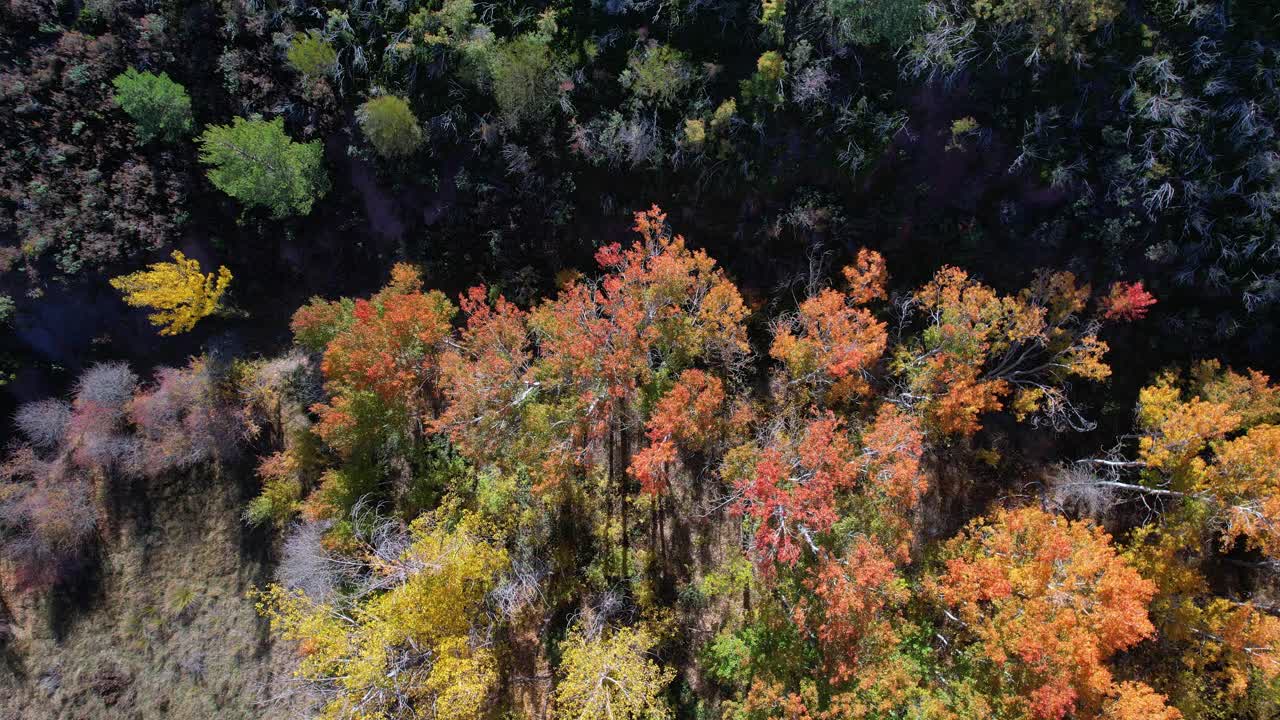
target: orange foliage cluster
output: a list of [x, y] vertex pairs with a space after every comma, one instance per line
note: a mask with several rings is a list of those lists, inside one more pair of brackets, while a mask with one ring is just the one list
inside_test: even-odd
[[1156, 588], [1113, 551], [1108, 534], [1087, 522], [1075, 522], [1032, 508], [1010, 511], [1001, 511], [989, 520], [976, 520], [963, 534], [948, 542], [944, 551], [945, 571], [929, 582], [930, 589], [955, 616], [962, 636], [975, 643], [989, 666], [988, 680], [1001, 705], [1046, 720], [1057, 720], [1084, 708], [1100, 708], [1122, 696], [1126, 705], [1146, 706], [1149, 693], [1131, 685], [1117, 686], [1105, 662], [1112, 656], [1155, 633], [1146, 610]]
[[704, 450], [717, 430], [725, 400], [724, 383], [718, 378], [696, 368], [683, 371], [675, 384], [659, 401], [647, 425], [646, 434], [651, 443], [633, 458], [629, 471], [641, 483], [643, 491], [654, 496], [666, 490], [670, 465], [677, 459], [677, 443], [691, 450]]
[[439, 362], [444, 342], [452, 333], [451, 320], [457, 309], [438, 291], [423, 292], [419, 272], [405, 263], [394, 266], [390, 283], [368, 300], [358, 299], [348, 313], [342, 304], [314, 300], [294, 314], [293, 332], [300, 337], [328, 337], [321, 366], [331, 400], [313, 408], [320, 416], [317, 433], [338, 450], [349, 450], [358, 416], [364, 412], [389, 412], [411, 420], [410, 428], [439, 412]]
[[520, 426], [512, 420], [517, 405], [536, 389], [525, 378], [532, 359], [529, 334], [526, 326], [527, 314], [502, 297], [489, 304], [484, 287], [473, 287], [459, 300], [466, 319], [465, 326], [441, 357], [440, 371], [447, 404], [436, 427], [447, 431], [452, 441], [471, 458], [490, 458], [498, 446], [514, 447]]
[[887, 653], [896, 643], [897, 636], [893, 629], [895, 619], [888, 610], [907, 601], [907, 589], [897, 575], [895, 564], [878, 544], [859, 537], [853, 544], [842, 561], [824, 557], [813, 575], [803, 582], [813, 594], [813, 600], [803, 599], [794, 614], [797, 625], [812, 628], [817, 638], [828, 674], [834, 683], [846, 683], [858, 673], [863, 656]]
[[956, 267], [944, 267], [914, 297], [914, 304], [928, 324], [917, 347], [899, 352], [896, 365], [907, 375], [912, 393], [934, 425], [945, 434], [971, 435], [981, 428], [980, 415], [1002, 408], [1007, 397], [1015, 391], [1014, 408], [1020, 418], [1041, 412], [1054, 424], [1078, 425], [1060, 385], [1071, 375], [1095, 381], [1106, 378], [1111, 370], [1102, 361], [1108, 346], [1096, 337], [1097, 324], [1080, 318], [1089, 296], [1089, 286], [1077, 284], [1072, 273], [1043, 274], [1032, 285], [1015, 296], [1001, 296]]
[[807, 422], [797, 437], [783, 438], [781, 443], [763, 449], [755, 460], [753, 472], [738, 480], [737, 489], [743, 497], [735, 508], [758, 521], [754, 544], [762, 567], [774, 560], [785, 565], [794, 565], [801, 555], [801, 544], [815, 546], [814, 535], [827, 531], [838, 519], [835, 506], [837, 492], [851, 489], [857, 481], [858, 466], [855, 460], [855, 450], [845, 434], [843, 422], [829, 412]]

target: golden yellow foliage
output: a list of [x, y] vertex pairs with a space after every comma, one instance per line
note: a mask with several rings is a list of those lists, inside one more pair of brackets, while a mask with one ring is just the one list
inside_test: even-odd
[[557, 709], [563, 716], [584, 720], [661, 720], [671, 717], [671, 710], [661, 695], [676, 673], [672, 670], [661, 668], [649, 655], [657, 641], [649, 627], [642, 625], [609, 631], [589, 640], [578, 628], [571, 632], [563, 647], [562, 679], [556, 689]]
[[132, 307], [147, 307], [157, 310], [148, 317], [153, 324], [160, 328], [160, 335], [174, 335], [190, 331], [198, 321], [216, 311], [220, 300], [232, 278], [230, 270], [222, 265], [216, 274], [203, 274], [198, 261], [186, 258], [182, 252], [175, 250], [172, 255], [173, 262], [153, 263], [148, 269], [111, 279], [110, 285], [123, 293], [125, 302]]
[[411, 525], [412, 544], [396, 562], [373, 562], [372, 573], [390, 586], [388, 591], [359, 600], [316, 602], [302, 594], [273, 585], [259, 595], [258, 612], [271, 619], [273, 630], [285, 639], [298, 642], [301, 658], [295, 675], [317, 687], [328, 700], [321, 713], [321, 718], [370, 720], [397, 717], [397, 708], [414, 707], [418, 717], [447, 720], [479, 717], [497, 677], [496, 660], [491, 650], [473, 646], [469, 639], [472, 626], [480, 622], [484, 598], [508, 563], [506, 552], [481, 540], [466, 522], [448, 531], [427, 515]]

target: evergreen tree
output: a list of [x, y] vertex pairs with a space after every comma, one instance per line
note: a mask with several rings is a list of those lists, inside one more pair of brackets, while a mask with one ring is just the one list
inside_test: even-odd
[[209, 166], [208, 175], [212, 183], [219, 189], [250, 207], [266, 207], [277, 219], [291, 214], [308, 215], [315, 199], [325, 196], [330, 186], [323, 167], [323, 149], [320, 142], [294, 143], [285, 132], [280, 117], [268, 122], [258, 119], [248, 120], [236, 117], [231, 125], [208, 127], [199, 139], [201, 162]]
[[149, 72], [139, 73], [135, 68], [130, 68], [114, 79], [112, 83], [116, 90], [115, 102], [136, 121], [136, 130], [139, 141], [143, 143], [159, 138], [166, 142], [180, 141], [192, 128], [191, 101], [184, 87], [170, 79], [166, 73], [156, 75]]

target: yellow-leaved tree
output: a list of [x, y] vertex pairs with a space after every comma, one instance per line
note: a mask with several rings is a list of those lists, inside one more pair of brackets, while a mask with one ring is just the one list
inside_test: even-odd
[[198, 261], [186, 257], [181, 251], [172, 252], [172, 262], [161, 262], [150, 265], [148, 269], [111, 279], [110, 285], [123, 293], [125, 302], [130, 306], [151, 308], [157, 311], [149, 315], [150, 322], [160, 328], [160, 335], [174, 335], [190, 331], [198, 321], [216, 311], [220, 300], [233, 278], [228, 268], [221, 266], [217, 273], [204, 274]]
[[484, 635], [473, 631], [485, 623], [484, 599], [509, 564], [506, 552], [482, 539], [467, 519], [448, 530], [430, 514], [417, 519], [409, 528], [410, 544], [399, 556], [387, 557], [385, 540], [361, 550], [371, 560], [369, 571], [354, 591], [319, 599], [275, 584], [259, 594], [258, 610], [271, 620], [273, 631], [285, 639], [298, 642], [301, 660], [294, 674], [325, 700], [319, 716], [327, 720], [368, 720], [412, 717], [430, 720], [468, 720], [482, 716], [499, 675], [494, 651], [474, 640]]
[[561, 669], [563, 676], [556, 689], [557, 709], [563, 716], [582, 720], [665, 720], [671, 717], [670, 707], [661, 695], [674, 677], [674, 671], [660, 666], [649, 656], [657, 641], [652, 632], [644, 625], [600, 632], [593, 638], [588, 638], [581, 628], [575, 628], [564, 643]]

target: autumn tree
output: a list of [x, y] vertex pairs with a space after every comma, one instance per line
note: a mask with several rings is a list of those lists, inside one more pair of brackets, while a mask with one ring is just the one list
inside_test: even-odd
[[[1205, 506], [1207, 525], [1217, 532], [1227, 547], [1238, 540], [1270, 557], [1280, 556], [1280, 474], [1276, 474], [1280, 453], [1280, 429], [1271, 423], [1280, 417], [1280, 391], [1263, 372], [1251, 371], [1242, 375], [1210, 362], [1200, 364], [1185, 385], [1175, 373], [1165, 373], [1139, 393], [1137, 416], [1139, 435], [1136, 461], [1113, 457], [1081, 461], [1109, 471], [1116, 479], [1100, 480], [1104, 487]], [[1138, 472], [1137, 483], [1119, 482], [1121, 473]]]
[[[682, 236], [670, 234], [664, 214], [657, 208], [635, 215], [640, 240], [625, 250], [618, 244], [607, 245], [597, 253], [597, 260], [606, 273], [598, 282], [573, 281], [554, 299], [533, 309], [528, 320], [539, 351], [527, 380], [538, 384], [540, 401], [569, 422], [550, 458], [560, 467], [590, 464], [628, 439], [622, 436], [641, 421], [641, 398], [695, 362], [731, 375], [739, 369], [748, 351], [743, 321], [747, 312], [736, 289], [705, 253], [688, 249]], [[620, 476], [630, 462], [630, 453], [622, 449], [623, 458], [615, 467]]]
[[940, 559], [944, 566], [927, 580], [924, 590], [934, 596], [949, 623], [956, 663], [967, 656], [999, 712], [1049, 720], [1067, 717], [1100, 717], [1112, 705], [1154, 707], [1161, 717], [1178, 717], [1137, 683], [1118, 683], [1106, 661], [1155, 633], [1146, 609], [1157, 588], [1116, 553], [1106, 532], [1087, 522], [1075, 522], [1032, 508], [1015, 510], [999, 510], [991, 518], [979, 518], [944, 546]]
[[450, 531], [429, 515], [413, 523], [405, 550], [396, 553], [394, 536], [380, 530], [361, 541], [371, 566], [358, 578], [362, 591], [323, 600], [275, 584], [259, 595], [259, 611], [271, 620], [272, 630], [284, 639], [298, 643], [301, 658], [295, 674], [315, 691], [323, 702], [320, 717], [334, 720], [392, 716], [403, 711], [438, 720], [462, 720], [483, 715], [498, 677], [494, 651], [475, 640], [470, 631], [486, 622], [482, 602], [508, 564], [507, 553], [483, 540], [473, 523], [464, 522]]
[[1131, 321], [1141, 319], [1145, 317], [1150, 307], [1158, 301], [1145, 289], [1142, 281], [1132, 283], [1116, 282], [1110, 287], [1108, 295], [1100, 299], [1104, 319], [1111, 320]]
[[646, 434], [649, 444], [634, 456], [628, 472], [640, 482], [642, 491], [654, 495], [664, 493], [681, 447], [687, 452], [707, 450], [725, 423], [723, 415], [726, 398], [723, 382], [716, 376], [697, 369], [688, 369], [682, 372], [670, 389], [658, 402], [646, 426]]
[[788, 566], [796, 564], [805, 548], [820, 556], [821, 536], [843, 520], [849, 529], [876, 539], [892, 556], [905, 557], [910, 538], [911, 513], [927, 487], [919, 469], [924, 439], [917, 421], [893, 405], [883, 405], [872, 420], [862, 427], [860, 445], [845, 422], [830, 412], [800, 421], [796, 425], [778, 424], [762, 445], [748, 443], [737, 447], [726, 455], [722, 471], [739, 496], [734, 510], [751, 518], [755, 527], [754, 550], [762, 567], [766, 569], [774, 562]]
[[[1198, 365], [1188, 378], [1167, 372], [1139, 393], [1137, 416], [1138, 443], [1136, 459], [1126, 459], [1121, 452], [1080, 462], [1099, 472], [1088, 483], [1110, 492], [1140, 498], [1160, 512], [1134, 532], [1129, 552], [1137, 568], [1157, 583], [1158, 591], [1152, 606], [1164, 654], [1181, 666], [1171, 668], [1164, 662], [1158, 676], [1190, 714], [1211, 706], [1239, 707], [1251, 693], [1265, 696], [1280, 677], [1280, 620], [1249, 599], [1215, 595], [1205, 574], [1219, 555], [1239, 546], [1273, 560], [1280, 555], [1280, 430], [1273, 423], [1280, 418], [1280, 390], [1261, 372], [1235, 373], [1211, 361]], [[1189, 667], [1213, 681], [1190, 684], [1178, 680]]]
[[323, 147], [319, 140], [306, 143], [295, 143], [285, 132], [282, 117], [269, 121], [236, 117], [231, 125], [209, 126], [199, 138], [200, 161], [208, 167], [208, 176], [213, 185], [250, 208], [265, 207], [275, 218], [309, 214], [314, 202], [325, 195], [330, 187], [323, 163]]
[[925, 328], [894, 352], [894, 368], [907, 385], [903, 398], [922, 411], [933, 428], [944, 434], [971, 435], [979, 429], [982, 414], [1004, 408], [1007, 402], [1017, 418], [1047, 423], [1056, 428], [1088, 429], [1092, 426], [1066, 394], [1071, 378], [1099, 381], [1109, 376], [1111, 370], [1102, 360], [1109, 346], [1097, 337], [1100, 323], [1083, 315], [1091, 291], [1087, 285], [1079, 285], [1071, 273], [1042, 273], [1031, 286], [1013, 296], [1002, 296], [956, 267], [945, 267], [904, 303], [904, 311], [921, 319]]
[[480, 461], [513, 467], [522, 459], [528, 461], [537, 456], [541, 449], [527, 446], [531, 436], [521, 418], [541, 386], [529, 378], [534, 350], [525, 312], [501, 296], [490, 302], [484, 287], [473, 287], [459, 298], [462, 312], [466, 320], [464, 326], [442, 355], [440, 361], [442, 387], [447, 399], [445, 409], [437, 424], [466, 455]]
[[327, 473], [312, 503], [312, 514], [339, 516], [363, 495], [378, 491], [396, 498], [407, 492], [434, 457], [429, 438], [445, 402], [440, 382], [441, 356], [453, 333], [452, 320], [457, 308], [439, 291], [423, 291], [419, 271], [404, 263], [393, 266], [389, 284], [368, 299], [329, 301], [314, 299], [295, 313], [292, 324], [297, 343], [322, 353], [321, 367], [327, 398], [311, 407], [319, 417], [313, 431], [341, 457], [342, 467]]
[[666, 687], [674, 677], [675, 671], [661, 667], [651, 655], [657, 640], [648, 628], [642, 625], [605, 630], [594, 637], [588, 637], [581, 628], [574, 629], [562, 645], [561, 677], [556, 686], [556, 706], [559, 713], [584, 720], [664, 720], [673, 716], [663, 695]]
[[887, 326], [862, 305], [886, 297], [885, 286], [887, 275], [883, 258], [873, 251], [861, 249], [855, 263], [842, 270], [849, 288], [844, 292], [826, 288], [803, 301], [796, 312], [775, 322], [770, 356], [781, 362], [788, 375], [788, 384], [804, 394], [800, 402], [809, 400], [834, 405], [870, 391], [871, 374], [884, 352], [888, 341]]
[[807, 420], [800, 427], [781, 429], [769, 445], [761, 448], [746, 445], [736, 448], [726, 456], [726, 479], [733, 482], [740, 498], [735, 507], [737, 512], [750, 517], [755, 528], [753, 548], [761, 568], [769, 572], [774, 562], [787, 566], [795, 565], [805, 548], [818, 553], [817, 536], [828, 531], [839, 518], [836, 505], [839, 496], [852, 490], [858, 479], [855, 445], [849, 440], [845, 424], [830, 413]]
[[851, 544], [844, 557], [823, 556], [813, 574], [803, 581], [812, 594], [802, 599], [793, 613], [798, 626], [811, 628], [817, 640], [828, 676], [824, 680], [836, 685], [848, 682], [867, 664], [891, 653], [900, 639], [893, 628], [902, 622], [892, 611], [907, 601], [908, 593], [905, 582], [899, 577], [895, 563], [878, 543], [861, 536]]
[[216, 274], [204, 274], [198, 261], [186, 258], [181, 251], [173, 251], [172, 262], [153, 263], [149, 269], [111, 279], [110, 285], [123, 293], [125, 302], [131, 306], [151, 308], [157, 311], [148, 316], [151, 323], [160, 328], [160, 335], [174, 335], [190, 331], [199, 320], [214, 313], [232, 278], [230, 271], [223, 265]]

